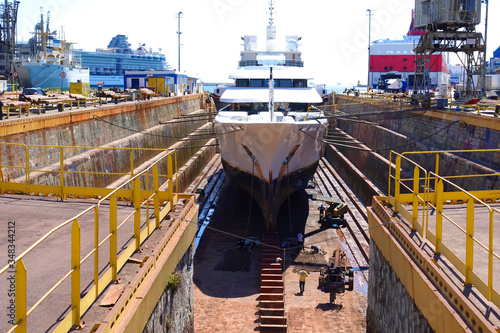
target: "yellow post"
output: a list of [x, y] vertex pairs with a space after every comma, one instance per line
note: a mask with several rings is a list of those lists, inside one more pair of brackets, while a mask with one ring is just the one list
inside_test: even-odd
[[73, 271], [71, 275], [71, 304], [72, 318], [72, 322], [74, 326], [80, 326], [80, 317], [81, 313], [80, 304], [80, 259], [80, 227], [77, 219], [75, 219], [72, 225], [71, 236], [71, 266]]
[[28, 146], [24, 145], [25, 149], [26, 162], [25, 165], [25, 179], [26, 193], [30, 193], [29, 188], [30, 190], [30, 163], [27, 162], [30, 161], [30, 154]]
[[465, 283], [466, 285], [471, 284], [471, 273], [473, 269], [474, 245], [474, 239], [473, 241], [474, 233], [474, 199], [470, 198], [467, 204], [467, 223], [466, 230], [467, 234], [466, 243], [466, 262]]
[[442, 233], [443, 211], [443, 206], [444, 202], [443, 197], [444, 186], [443, 185], [443, 181], [440, 179], [437, 184], [436, 191], [436, 236], [435, 253], [437, 254], [441, 253], [440, 247], [442, 242]]
[[173, 170], [172, 155], [170, 152], [167, 158], [167, 166], [168, 186], [168, 204], [169, 210], [173, 210], [174, 205], [173, 200]]
[[413, 192], [413, 205], [412, 226], [412, 230], [415, 231], [418, 218], [418, 214], [419, 200], [418, 196], [419, 194], [419, 180], [420, 182], [419, 175], [419, 170], [418, 166], [415, 166], [414, 171]]
[[22, 259], [17, 262], [16, 266], [15, 277], [15, 312], [16, 322], [19, 326], [15, 330], [16, 333], [27, 333], [27, 288], [26, 269]]
[[112, 270], [112, 281], [118, 281], [117, 274], [117, 202], [116, 193], [110, 197], [110, 222], [109, 231], [111, 235], [110, 238], [110, 266]]
[[94, 255], [94, 282], [96, 294], [95, 293], [96, 299], [99, 295], [99, 218], [100, 206], [98, 205], [94, 207], [94, 250], [95, 248]]
[[141, 214], [140, 207], [140, 191], [141, 187], [139, 178], [136, 178], [134, 186], [133, 196], [134, 202], [134, 207], [135, 211], [134, 216], [134, 235], [136, 247], [136, 251], [139, 251], [141, 242], [140, 235], [140, 217], [141, 219], [140, 212]]
[[[0, 144], [0, 195], [1, 195], [5, 194], [3, 192], [2, 183], [4, 180], [3, 175], [2, 158], [2, 149], [3, 145]], [[0, 111], [1, 113], [1, 109]]]
[[399, 202], [400, 194], [400, 182], [401, 162], [401, 157], [399, 154], [396, 159], [396, 163], [395, 178], [396, 176], [395, 183], [395, 202], [394, 211], [397, 212], [397, 203]]
[[494, 242], [493, 233], [494, 229], [493, 226], [494, 216], [494, 212], [490, 207], [489, 230], [489, 234], [488, 267], [488, 293], [487, 297], [488, 301], [492, 300], [493, 278], [493, 258], [494, 260], [493, 253], [494, 249], [493, 244], [494, 246], [493, 240]]
[[391, 195], [391, 185], [392, 167], [392, 152], [393, 154], [392, 150], [390, 153], [389, 160], [389, 169], [388, 176], [389, 174], [388, 181], [388, 188], [387, 186], [388, 197], [392, 196]]
[[66, 200], [65, 199], [64, 190], [64, 160], [63, 151], [63, 147], [60, 147], [60, 178], [61, 194], [60, 196], [62, 201]]
[[147, 234], [148, 236], [151, 235], [152, 230], [150, 228], [150, 222], [149, 215], [150, 217], [149, 206], [149, 199], [150, 195], [149, 188], [149, 168], [146, 172], [146, 180], [145, 184], [146, 194], [146, 218]]
[[[178, 198], [179, 187], [178, 182], [178, 173], [177, 175], [178, 169], [177, 151], [178, 150], [174, 150], [174, 171], [175, 171], [174, 173], [176, 177], [176, 194], [177, 194], [175, 198], [175, 202], [177, 202]], [[173, 210], [173, 205], [172, 208]]]
[[155, 224], [156, 228], [160, 228], [160, 218], [159, 213], [160, 215], [159, 208], [159, 173], [157, 164], [155, 164], [153, 168], [153, 190], [155, 194], [154, 199], [154, 204]]
[[131, 174], [131, 178], [135, 177], [134, 176], [134, 151], [132, 148], [130, 151], [130, 164]]
[[436, 159], [435, 172], [436, 176], [434, 186], [435, 189], [437, 186], [438, 180], [437, 175], [439, 175], [439, 163], [440, 165], [439, 153], [436, 154]]

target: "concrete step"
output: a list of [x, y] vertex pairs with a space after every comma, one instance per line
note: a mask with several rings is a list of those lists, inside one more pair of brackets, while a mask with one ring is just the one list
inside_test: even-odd
[[287, 326], [280, 325], [266, 324], [260, 324], [260, 332], [287, 332]]
[[284, 315], [284, 309], [282, 308], [260, 308], [259, 312], [260, 314], [260, 316], [279, 316], [283, 317]]
[[262, 262], [261, 265], [261, 269], [264, 268], [277, 268], [281, 269], [282, 267], [281, 263], [272, 262], [268, 263], [266, 263]]
[[276, 248], [272, 248], [266, 247], [261, 249], [261, 254], [264, 255], [264, 254], [268, 255], [281, 255], [281, 250]]
[[276, 257], [272, 257], [274, 258], [265, 258], [261, 259], [261, 263], [263, 264], [267, 264], [276, 263]]
[[278, 255], [274, 254], [262, 254], [261, 257], [262, 261], [264, 259], [272, 259], [274, 262], [276, 258], [281, 258], [281, 256], [279, 253]]
[[282, 286], [262, 286], [261, 284], [260, 292], [261, 294], [274, 293], [279, 293], [283, 294], [284, 292], [284, 287]]
[[282, 300], [260, 300], [260, 304], [259, 305], [261, 309], [284, 309], [284, 301]]
[[262, 268], [261, 271], [261, 275], [274, 274], [282, 274], [282, 269], [280, 268]]
[[283, 276], [281, 271], [279, 274], [261, 274], [261, 281], [268, 280], [283, 280]]
[[261, 287], [266, 286], [280, 286], [282, 287], [284, 282], [283, 282], [282, 278], [281, 280], [261, 280]]
[[284, 296], [283, 293], [261, 293], [260, 296], [260, 300], [263, 301], [267, 300], [274, 301], [282, 301], [284, 300]]
[[264, 248], [260, 254], [260, 255], [262, 258], [273, 257], [281, 257], [281, 251], [269, 250], [265, 250]]
[[283, 316], [261, 316], [260, 319], [260, 323], [263, 324], [284, 325], [283, 326], [287, 324], [286, 318]]

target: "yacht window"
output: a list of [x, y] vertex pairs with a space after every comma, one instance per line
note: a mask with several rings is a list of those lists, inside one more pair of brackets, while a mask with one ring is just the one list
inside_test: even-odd
[[303, 79], [297, 79], [293, 80], [293, 87], [299, 88], [306, 87], [307, 87], [307, 80]]
[[250, 111], [251, 109], [251, 103], [237, 103], [235, 106], [235, 110], [238, 111]]
[[237, 79], [236, 82], [236, 87], [249, 87], [249, 80], [247, 79]]
[[289, 109], [292, 111], [307, 111], [308, 109], [308, 104], [306, 103], [290, 103], [289, 105]]
[[251, 108], [252, 111], [267, 111], [268, 109], [268, 103], [252, 103]]
[[278, 87], [293, 87], [291, 79], [277, 79], [279, 80], [275, 80], [275, 86]]
[[251, 78], [249, 87], [268, 87], [268, 81], [270, 80], [260, 79], [252, 79]]

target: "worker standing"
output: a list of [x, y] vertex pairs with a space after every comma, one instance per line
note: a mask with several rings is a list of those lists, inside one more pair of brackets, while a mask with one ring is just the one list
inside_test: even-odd
[[320, 214], [320, 223], [324, 218], [325, 209], [326, 209], [323, 205], [322, 203], [318, 209]]
[[308, 273], [304, 270], [302, 270], [298, 272], [299, 276], [299, 283], [300, 293], [303, 294], [305, 289], [305, 284], [307, 276], [308, 278]]
[[301, 250], [303, 250], [304, 246], [304, 242], [303, 235], [300, 233], [298, 233], [297, 236], [297, 242], [300, 249]]

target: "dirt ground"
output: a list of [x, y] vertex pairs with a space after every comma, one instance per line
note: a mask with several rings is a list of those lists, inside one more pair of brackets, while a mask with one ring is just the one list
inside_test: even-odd
[[[225, 182], [218, 206], [215, 209], [210, 227], [205, 233], [196, 252], [194, 266], [194, 316], [196, 332], [255, 332], [259, 330], [260, 250], [258, 246], [241, 250], [237, 246], [238, 237], [256, 238], [263, 233], [262, 217], [256, 203], [250, 204], [250, 196], [230, 182]], [[334, 248], [340, 246], [339, 238], [335, 229], [319, 229], [317, 203], [309, 200], [305, 191], [299, 191], [290, 198], [290, 205], [285, 201], [278, 222], [278, 228], [282, 241], [290, 239], [293, 247], [296, 234], [300, 232], [304, 234], [305, 252], [300, 253], [298, 249], [290, 248], [285, 255], [285, 307], [288, 324], [288, 332], [366, 332], [366, 295], [357, 291], [349, 291], [337, 297], [336, 304], [330, 304], [329, 295], [317, 289], [320, 266], [326, 263]], [[293, 271], [300, 267], [310, 272], [304, 294], [299, 294], [298, 275]], [[311, 244], [320, 248], [320, 255], [310, 255], [309, 251]]]

